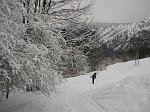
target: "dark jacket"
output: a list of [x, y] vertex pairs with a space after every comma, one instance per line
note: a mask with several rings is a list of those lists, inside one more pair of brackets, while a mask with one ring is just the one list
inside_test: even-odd
[[90, 78], [96, 79], [96, 73], [94, 73]]

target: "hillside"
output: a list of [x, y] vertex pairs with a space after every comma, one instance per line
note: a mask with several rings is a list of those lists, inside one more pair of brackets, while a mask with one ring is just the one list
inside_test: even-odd
[[[149, 32], [150, 30], [150, 17], [148, 17], [143, 20], [138, 22], [130, 23], [132, 24], [127, 24], [113, 25], [105, 29], [104, 31], [100, 32], [100, 36], [105, 43], [106, 41], [108, 46], [109, 44], [109, 47], [113, 47], [114, 50], [117, 50], [123, 48], [128, 47], [128, 49], [130, 49], [129, 47], [130, 41], [130, 39], [131, 41], [133, 37], [134, 38], [136, 39], [135, 42], [138, 41], [139, 41], [139, 42], [143, 40], [143, 41], [145, 40], [150, 41], [150, 38], [148, 37], [143, 36], [145, 32]], [[140, 40], [138, 40], [139, 38]], [[144, 42], [143, 44], [145, 44]]]
[[58, 86], [58, 92], [52, 94], [49, 98], [41, 94], [39, 95], [32, 93], [28, 92], [28, 93], [19, 92], [15, 95], [11, 95], [10, 99], [0, 102], [0, 112], [117, 112], [115, 111], [124, 112], [150, 112], [150, 91], [149, 93], [150, 85], [150, 72], [149, 68], [150, 64], [150, 58], [140, 59], [140, 66], [134, 66], [134, 61], [130, 61], [125, 63], [119, 63], [112, 65], [108, 66], [106, 70], [102, 71], [97, 71], [97, 76], [96, 83], [93, 85], [91, 82], [90, 76], [94, 73], [88, 73], [88, 74], [76, 77], [68, 78], [67, 81]]
[[[77, 36], [75, 32], [74, 34], [74, 38], [70, 39], [66, 38], [68, 39], [68, 45], [73, 47], [77, 47], [83, 51], [84, 53], [88, 58], [89, 65], [91, 69], [91, 70], [95, 70], [99, 68], [102, 68], [104, 62], [104, 66], [109, 65], [107, 64], [115, 63], [121, 61], [125, 61], [134, 59], [143, 58], [150, 56], [150, 17], [148, 17], [143, 20], [137, 22], [125, 24], [120, 24], [122, 23], [116, 24], [111, 23], [109, 24], [93, 23], [91, 26], [83, 28], [82, 27], [78, 30], [76, 31], [80, 32]], [[101, 65], [98, 64], [102, 63]]]
[[104, 29], [113, 25], [118, 25], [123, 23], [113, 23], [99, 22], [91, 22], [90, 25], [92, 28], [97, 29], [104, 28]]

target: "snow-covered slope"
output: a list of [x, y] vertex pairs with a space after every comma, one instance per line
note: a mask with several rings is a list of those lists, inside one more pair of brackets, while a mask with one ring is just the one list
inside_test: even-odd
[[92, 95], [92, 99], [98, 106], [103, 107], [104, 110], [107, 110], [107, 112], [150, 112], [150, 75], [148, 74], [141, 74], [143, 75], [138, 75], [126, 78], [120, 82], [116, 83], [115, 83], [104, 88], [99, 90]]
[[105, 44], [106, 42], [108, 46], [112, 48], [114, 48], [114, 50], [116, 50], [129, 46], [129, 43], [132, 38], [136, 38], [139, 37], [141, 39], [145, 38], [141, 36], [140, 37], [139, 32], [146, 31], [150, 31], [150, 17], [148, 17], [146, 18], [145, 19], [138, 22], [130, 23], [127, 24], [113, 25], [109, 27], [108, 27], [104, 30], [99, 32], [100, 36], [100, 40], [101, 38]]
[[149, 68], [150, 64], [150, 58], [147, 58], [140, 60], [140, 66], [134, 66], [134, 61], [124, 63], [120, 63], [108, 66], [106, 70], [102, 71], [97, 71], [97, 78], [95, 84], [91, 84], [91, 80], [90, 77], [92, 73], [89, 73], [85, 75], [80, 76], [67, 79], [67, 82], [65, 82], [58, 87], [58, 94], [54, 93], [49, 97], [41, 95], [37, 95], [30, 93], [27, 94], [19, 92], [18, 94], [12, 96], [7, 100], [0, 103], [0, 112], [149, 112], [150, 110], [150, 91], [149, 93], [150, 87], [150, 72]]

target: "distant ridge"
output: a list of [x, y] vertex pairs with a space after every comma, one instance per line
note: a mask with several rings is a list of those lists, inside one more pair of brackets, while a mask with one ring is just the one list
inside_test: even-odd
[[129, 24], [127, 23], [112, 23], [98, 22], [92, 22], [90, 25], [91, 27], [96, 28], [106, 28], [113, 25], [117, 25], [124, 24]]

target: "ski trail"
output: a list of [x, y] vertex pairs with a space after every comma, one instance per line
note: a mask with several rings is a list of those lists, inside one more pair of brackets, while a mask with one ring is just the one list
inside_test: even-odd
[[87, 82], [81, 85], [79, 84], [81, 83], [74, 84], [74, 85], [68, 94], [65, 95], [65, 100], [68, 105], [68, 108], [70, 108], [70, 111], [68, 112], [109, 112], [109, 110], [103, 106], [101, 104], [101, 106], [96, 104], [93, 100], [92, 98], [91, 98], [94, 93], [94, 92], [97, 87], [96, 83], [95, 85], [94, 85], [90, 83], [90, 84]]
[[[88, 95], [87, 91], [88, 93], [88, 89], [84, 89], [88, 86], [83, 86], [83, 85], [73, 90], [68, 94], [66, 96], [66, 101], [68, 105], [69, 103], [71, 110], [71, 112], [98, 112], [100, 111], [96, 108], [95, 107], [92, 102], [90, 98], [91, 96], [90, 92]], [[86, 95], [84, 94], [87, 93]]]
[[[107, 70], [97, 72], [97, 79], [95, 83], [96, 84], [92, 84], [90, 76], [94, 73], [91, 73], [84, 75], [76, 77], [68, 78], [66, 83], [61, 84], [58, 88], [58, 94], [54, 93], [49, 97], [47, 97], [43, 95], [38, 95], [27, 93], [29, 94], [22, 94], [16, 95], [3, 102], [0, 102], [0, 112], [112, 112], [113, 106], [118, 105], [117, 109], [123, 108], [125, 111], [126, 107], [126, 106], [123, 107], [119, 106], [118, 102], [129, 94], [130, 94], [130, 92], [122, 90], [122, 86], [119, 82], [123, 79], [129, 76], [138, 75], [149, 74], [150, 57], [146, 59], [142, 59], [140, 67], [135, 67], [133, 61], [132, 61], [125, 63], [121, 63], [113, 65], [108, 67]], [[117, 83], [118, 84], [114, 86], [115, 88], [109, 87], [111, 88], [105, 88], [109, 85], [113, 85], [113, 83]], [[131, 98], [136, 95], [127, 96]], [[122, 100], [122, 104], [126, 101]], [[131, 82], [135, 79], [133, 78], [130, 82]], [[120, 88], [117, 91], [116, 88]], [[134, 91], [138, 91], [138, 89]], [[137, 107], [135, 104], [135, 108]], [[144, 101], [146, 100], [148, 102], [145, 98]], [[126, 84], [123, 85], [126, 86]], [[136, 89], [135, 86], [134, 89]], [[126, 92], [126, 94], [123, 93]], [[146, 103], [145, 106], [147, 106]], [[145, 111], [148, 112], [150, 111]]]
[[85, 93], [83, 96], [85, 100], [84, 102], [86, 102], [82, 104], [86, 104], [85, 107], [89, 107], [90, 112], [109, 112], [108, 109], [101, 105], [97, 105], [97, 102], [96, 104], [92, 98], [91, 98], [94, 93], [89, 91], [90, 92]]
[[[147, 73], [149, 73], [148, 64], [149, 66], [149, 59], [144, 59], [146, 60], [140, 60], [142, 61], [140, 66], [136, 67], [132, 61], [125, 63], [119, 63], [108, 67], [108, 70], [98, 72], [97, 77], [97, 79], [94, 85], [90, 83], [89, 82], [90, 77], [93, 73], [88, 74], [90, 75], [84, 76], [80, 76], [75, 78], [75, 80], [71, 79], [68, 83], [72, 88], [69, 93], [66, 96], [65, 95], [67, 104], [70, 106], [71, 110], [70, 112], [112, 112], [108, 109], [110, 108], [104, 107], [106, 106], [101, 104], [103, 103], [97, 103], [93, 98], [93, 97], [97, 90], [101, 89], [101, 90], [108, 85], [118, 82], [127, 77], [135, 75], [139, 75]], [[107, 96], [112, 103], [114, 99], [115, 96], [117, 99], [118, 95], [120, 95], [124, 93], [118, 94], [115, 93], [115, 94]], [[77, 78], [77, 82], [75, 81]], [[102, 98], [104, 97], [106, 96], [102, 96]]]

